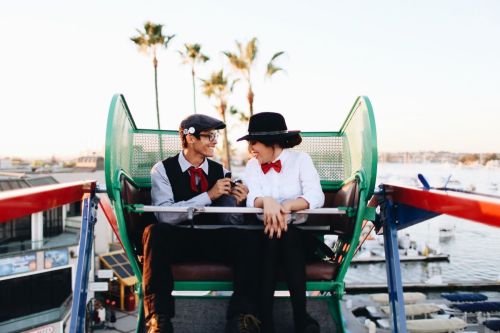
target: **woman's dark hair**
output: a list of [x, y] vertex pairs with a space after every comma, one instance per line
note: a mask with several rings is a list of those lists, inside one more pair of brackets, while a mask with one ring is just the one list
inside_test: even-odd
[[294, 147], [298, 145], [302, 142], [302, 138], [299, 133], [295, 135], [290, 137], [272, 139], [258, 140], [248, 140], [251, 141], [256, 141], [260, 142], [266, 146], [271, 147], [275, 145], [277, 145], [283, 149], [290, 148]]

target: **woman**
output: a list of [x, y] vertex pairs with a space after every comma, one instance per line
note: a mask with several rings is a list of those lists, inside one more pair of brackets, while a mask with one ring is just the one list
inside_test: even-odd
[[248, 134], [237, 141], [248, 140], [249, 150], [253, 157], [246, 166], [244, 179], [248, 187], [247, 207], [263, 208], [263, 215], [259, 217], [265, 225], [264, 231], [268, 238], [265, 242], [263, 265], [263, 275], [261, 313], [263, 332], [273, 332], [272, 308], [276, 281], [275, 267], [283, 267], [291, 298], [296, 333], [306, 333], [319, 332], [319, 324], [306, 312], [306, 287], [304, 234], [294, 225], [305, 222], [307, 215], [297, 216], [292, 225], [290, 212], [321, 207], [324, 202], [324, 195], [321, 188], [319, 176], [310, 156], [306, 153], [287, 149], [300, 144], [302, 140], [299, 131], [288, 131], [285, 120], [280, 113], [265, 112], [256, 114], [250, 118]]

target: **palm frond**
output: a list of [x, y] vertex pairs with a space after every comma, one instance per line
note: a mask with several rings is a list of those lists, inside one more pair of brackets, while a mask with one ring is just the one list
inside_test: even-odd
[[251, 64], [255, 59], [256, 57], [258, 52], [258, 48], [257, 43], [258, 41], [256, 37], [253, 37], [248, 43], [246, 47], [246, 52], [245, 57]]
[[177, 34], [172, 34], [174, 35], [168, 35], [167, 34], [166, 39], [165, 41], [165, 36], [163, 39], [161, 43], [166, 48], [167, 48], [169, 43], [176, 35]]
[[275, 73], [279, 71], [283, 71], [284, 69], [280, 67], [278, 67], [271, 63], [270, 62], [267, 66], [266, 76], [270, 77], [271, 76], [275, 74]]
[[230, 111], [228, 112], [232, 115], [234, 115], [240, 112], [236, 107], [232, 106], [230, 106], [228, 111]]
[[190, 64], [192, 65], [194, 71], [194, 65], [197, 63], [202, 62], [206, 62], [210, 59], [208, 56], [201, 53], [201, 45], [196, 43], [194, 44], [184, 44], [184, 47], [185, 51], [177, 51], [180, 55], [182, 59], [182, 64]]
[[207, 56], [201, 53], [201, 49], [202, 47], [200, 44], [196, 43], [194, 44], [189, 44], [185, 46], [188, 50], [189, 57], [191, 58], [193, 63], [198, 62], [207, 62], [210, 58]]
[[276, 59], [284, 54], [284, 51], [282, 51], [275, 53], [271, 58], [271, 59], [267, 65], [266, 76], [269, 77], [270, 77], [279, 71], [284, 71], [284, 69], [275, 65], [275, 63]]
[[247, 114], [244, 112], [236, 108], [235, 106], [231, 105], [228, 109], [229, 113], [233, 116], [237, 116], [241, 122], [248, 122], [249, 118]]
[[181, 58], [181, 64], [186, 64], [190, 63], [190, 59], [187, 54], [187, 53], [184, 52], [180, 50], [177, 50], [177, 52]]
[[211, 84], [209, 80], [201, 79], [199, 80], [202, 81], [202, 86], [203, 92], [207, 97], [211, 97], [214, 93], [214, 86]]
[[230, 86], [230, 92], [233, 92], [234, 90], [235, 85], [240, 81], [239, 77], [238, 79], [233, 80]]
[[224, 74], [223, 69], [212, 73], [209, 79], [199, 79], [203, 82], [202, 86], [204, 94], [211, 98], [213, 96], [219, 99], [223, 98], [228, 92], [228, 78]]
[[285, 53], [284, 51], [280, 51], [276, 53], [272, 56], [272, 57], [270, 61], [271, 62], [272, 62], [279, 57]]
[[239, 52], [240, 56], [243, 56], [243, 49], [242, 45], [239, 41], [235, 41], [235, 43]]
[[145, 44], [146, 42], [145, 38], [141, 35], [139, 36], [129, 38], [136, 44], [139, 45]]
[[199, 54], [201, 50], [201, 45], [197, 43], [193, 44], [188, 45], [189, 48], [191, 52], [193, 52], [195, 54]]
[[243, 112], [241, 112], [239, 113], [240, 117], [240, 121], [245, 122], [249, 122], [250, 117], [245, 113]]
[[239, 70], [243, 71], [248, 69], [248, 64], [240, 57], [233, 53], [225, 51], [225, 52], [222, 53], [225, 54], [229, 61], [232, 66]]

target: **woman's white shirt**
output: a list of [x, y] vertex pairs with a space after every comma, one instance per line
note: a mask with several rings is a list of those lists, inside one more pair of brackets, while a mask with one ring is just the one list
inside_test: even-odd
[[[309, 209], [319, 208], [323, 206], [325, 197], [321, 187], [319, 176], [310, 156], [304, 152], [295, 151], [284, 149], [274, 162], [281, 159], [282, 169], [278, 174], [272, 167], [265, 175], [262, 170], [261, 166], [257, 159], [253, 158], [248, 161], [243, 178], [243, 179], [249, 190], [247, 198], [247, 207], [254, 207], [254, 202], [257, 197], [273, 197], [279, 202], [301, 198], [305, 199], [309, 204]], [[304, 221], [296, 221], [297, 224]]]

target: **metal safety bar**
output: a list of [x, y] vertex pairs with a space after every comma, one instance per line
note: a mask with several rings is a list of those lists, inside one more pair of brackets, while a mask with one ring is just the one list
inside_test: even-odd
[[[251, 214], [263, 214], [263, 208], [230, 207], [214, 207], [210, 206], [202, 207], [169, 207], [159, 206], [137, 205], [133, 205], [133, 212], [160, 212], [183, 213], [189, 213], [191, 210], [195, 213], [228, 213]], [[294, 212], [291, 214], [322, 214], [329, 215], [346, 214], [347, 208], [319, 208], [317, 209], [307, 209]]]
[[[188, 220], [192, 220], [195, 214], [200, 213], [214, 214], [215, 213], [238, 214], [262, 214], [264, 209], [258, 208], [234, 207], [169, 207], [159, 206], [137, 205], [130, 205], [129, 208], [135, 213], [152, 212], [186, 213]], [[326, 231], [330, 230], [330, 225], [305, 225], [305, 223], [294, 223], [298, 214], [333, 215], [346, 215], [351, 208], [343, 207], [339, 208], [323, 208], [302, 210], [290, 213], [291, 217], [288, 223], [293, 224], [298, 228], [303, 230], [318, 231]], [[263, 224], [258, 225], [244, 224], [226, 224], [222, 225], [216, 224], [208, 224], [198, 225], [193, 224], [189, 225], [179, 225], [179, 227], [188, 227], [196, 229], [205, 229], [232, 228], [251, 230], [259, 230], [264, 228]]]

